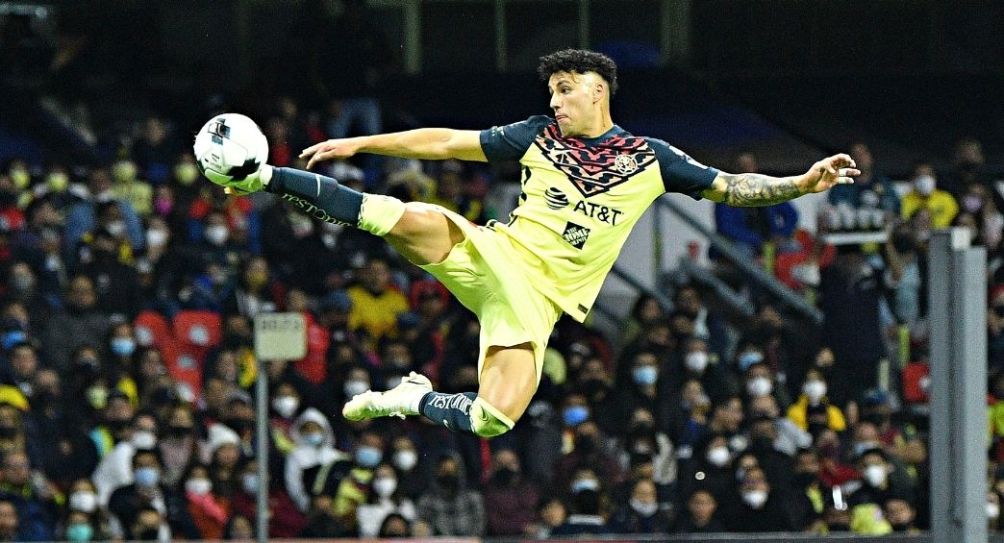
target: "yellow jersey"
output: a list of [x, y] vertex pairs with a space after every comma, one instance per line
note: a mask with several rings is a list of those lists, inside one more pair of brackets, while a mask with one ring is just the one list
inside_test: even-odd
[[526, 276], [533, 278], [532, 285], [578, 321], [585, 319], [632, 228], [655, 199], [666, 192], [680, 192], [699, 200], [702, 191], [710, 186], [718, 171], [698, 163], [684, 153], [661, 140], [635, 136], [615, 125], [606, 133], [596, 138], [563, 137], [556, 122], [547, 116], [534, 116], [525, 121], [481, 131], [480, 144], [489, 161], [518, 160], [522, 168], [520, 200], [508, 223], [491, 222], [487, 226], [510, 237], [521, 258]]

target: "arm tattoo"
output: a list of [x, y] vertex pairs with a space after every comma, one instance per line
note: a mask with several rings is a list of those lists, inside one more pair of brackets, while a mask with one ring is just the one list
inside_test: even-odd
[[784, 202], [800, 196], [803, 192], [796, 186], [794, 177], [776, 178], [759, 174], [746, 173], [740, 174], [722, 174], [721, 175], [726, 184], [724, 195], [724, 203], [738, 207], [749, 207], [768, 206]]

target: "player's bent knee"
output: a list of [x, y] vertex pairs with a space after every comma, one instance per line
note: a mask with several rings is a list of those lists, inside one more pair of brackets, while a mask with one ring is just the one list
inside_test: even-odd
[[474, 434], [484, 438], [490, 438], [498, 436], [512, 429], [515, 423], [511, 420], [499, 410], [480, 397], [477, 397], [472, 404], [470, 412], [471, 428]]

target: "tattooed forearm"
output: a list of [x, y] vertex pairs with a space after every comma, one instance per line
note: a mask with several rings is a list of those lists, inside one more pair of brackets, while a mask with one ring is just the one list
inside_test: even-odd
[[764, 175], [751, 173], [735, 174], [720, 173], [720, 177], [725, 181], [724, 202], [729, 205], [739, 207], [752, 207], [773, 205], [793, 199], [801, 195], [802, 191], [797, 187], [794, 177], [776, 178]]

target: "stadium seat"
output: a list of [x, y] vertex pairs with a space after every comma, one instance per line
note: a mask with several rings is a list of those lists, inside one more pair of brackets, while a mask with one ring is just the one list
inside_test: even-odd
[[172, 339], [172, 331], [166, 318], [158, 312], [151, 310], [146, 310], [139, 313], [133, 323], [138, 344], [145, 347], [154, 346], [161, 348]]
[[219, 314], [211, 311], [193, 310], [179, 311], [175, 316], [173, 323], [175, 337], [183, 344], [203, 348], [210, 348], [219, 345], [222, 337], [221, 318]]

